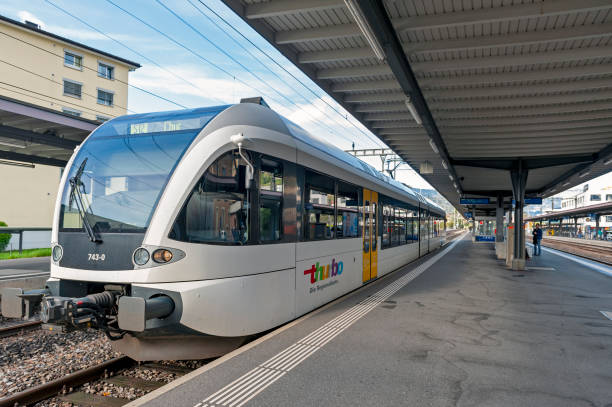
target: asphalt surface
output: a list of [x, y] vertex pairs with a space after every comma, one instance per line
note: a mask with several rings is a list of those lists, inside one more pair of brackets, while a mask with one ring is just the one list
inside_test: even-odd
[[[605, 318], [599, 311], [612, 309], [612, 278], [572, 261], [549, 252], [528, 262], [531, 271], [519, 272], [508, 270], [502, 262], [495, 259], [493, 244], [475, 244], [465, 239], [427, 270], [249, 401], [248, 406], [530, 406], [612, 406], [612, 321]], [[147, 406], [194, 406], [364, 299], [392, 283], [393, 279], [386, 279], [309, 318], [250, 349], [147, 402]], [[392, 276], [398, 279], [428, 259], [424, 258]]]
[[44, 272], [50, 272], [50, 257], [37, 257], [35, 258], [16, 259], [4, 260], [0, 260], [0, 276], [9, 274], [30, 273], [35, 271]]

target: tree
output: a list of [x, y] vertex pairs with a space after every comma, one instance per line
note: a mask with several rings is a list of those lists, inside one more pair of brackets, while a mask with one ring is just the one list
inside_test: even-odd
[[[11, 238], [11, 234], [7, 233], [0, 233], [0, 252], [4, 251], [5, 249], [8, 245]], [[7, 226], [6, 222], [0, 221], [0, 226]]]

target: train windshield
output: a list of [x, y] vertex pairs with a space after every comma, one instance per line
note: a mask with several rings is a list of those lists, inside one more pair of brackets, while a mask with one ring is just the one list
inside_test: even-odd
[[90, 228], [96, 233], [145, 232], [154, 209], [174, 169], [184, 153], [201, 129], [217, 114], [226, 107], [222, 107], [127, 116], [110, 121], [99, 127], [80, 148], [69, 171], [62, 197], [60, 212], [60, 231], [81, 231]]

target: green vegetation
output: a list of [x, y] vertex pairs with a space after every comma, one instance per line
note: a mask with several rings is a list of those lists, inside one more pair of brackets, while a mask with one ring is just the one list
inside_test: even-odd
[[[11, 234], [5, 233], [0, 233], [0, 252], [1, 252], [5, 249], [9, 242], [11, 238]], [[4, 222], [0, 220], [0, 227], [4, 226], [5, 227], [8, 225]]]
[[39, 248], [35, 249], [27, 249], [23, 250], [21, 255], [18, 250], [14, 250], [11, 252], [0, 252], [0, 260], [13, 259], [22, 258], [43, 257], [51, 255], [51, 248]]

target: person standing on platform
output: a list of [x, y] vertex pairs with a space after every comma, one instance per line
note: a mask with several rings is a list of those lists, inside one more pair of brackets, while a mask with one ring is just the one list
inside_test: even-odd
[[539, 224], [536, 224], [534, 229], [532, 233], [533, 237], [534, 252], [534, 256], [538, 256], [541, 255], [541, 245], [542, 235], [543, 237], [542, 231], [540, 228]]

